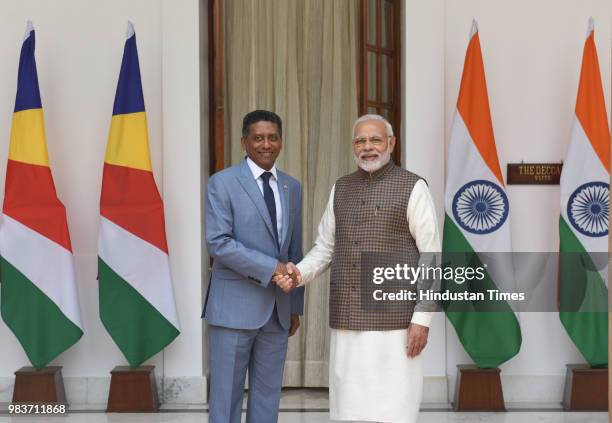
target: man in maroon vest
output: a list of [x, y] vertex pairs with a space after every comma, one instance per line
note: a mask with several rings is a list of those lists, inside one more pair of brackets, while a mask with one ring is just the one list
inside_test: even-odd
[[[396, 166], [390, 158], [396, 142], [391, 125], [379, 115], [366, 115], [359, 118], [354, 124], [353, 150], [358, 170], [337, 180], [331, 192], [329, 201], [318, 228], [318, 236], [313, 248], [293, 270], [300, 275], [302, 284], [309, 282], [321, 274], [331, 265], [329, 311], [329, 319], [331, 328], [329, 385], [330, 391], [330, 417], [335, 420], [390, 422], [416, 422], [422, 394], [422, 370], [420, 353], [426, 345], [430, 321], [436, 304], [414, 300], [403, 301], [399, 307], [396, 303], [385, 312], [363, 306], [362, 254], [376, 253], [385, 256], [401, 253], [409, 266], [418, 266], [421, 252], [440, 252], [440, 243], [434, 204], [425, 181], [418, 175]], [[276, 281], [285, 291], [293, 288], [289, 277], [277, 276]]]

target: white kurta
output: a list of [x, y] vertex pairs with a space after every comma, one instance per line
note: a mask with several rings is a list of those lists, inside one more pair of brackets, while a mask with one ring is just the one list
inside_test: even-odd
[[[343, 330], [331, 328], [329, 381], [330, 399], [330, 417], [334, 420], [341, 420], [412, 423], [416, 422], [422, 394], [422, 374], [421, 357], [409, 358], [406, 353], [407, 329], [384, 331], [365, 331]], [[414, 186], [407, 207], [407, 218], [410, 231], [420, 252], [440, 252], [440, 240], [433, 200], [425, 182], [420, 179]], [[317, 239], [314, 246], [298, 265], [304, 285], [325, 271], [330, 266], [335, 243], [334, 186], [331, 191], [327, 206], [319, 225]], [[410, 322], [425, 326], [430, 326], [432, 312], [415, 311]]]

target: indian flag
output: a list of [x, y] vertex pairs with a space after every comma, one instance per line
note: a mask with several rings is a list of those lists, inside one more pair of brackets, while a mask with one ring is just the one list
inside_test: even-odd
[[1, 274], [0, 309], [2, 318], [20, 342], [33, 366], [40, 369], [78, 341], [83, 334], [75, 278], [72, 248], [68, 228], [65, 207], [57, 197], [49, 163], [45, 134], [44, 120], [35, 60], [35, 31], [29, 21], [22, 46], [18, 74], [17, 93], [13, 117], [6, 176], [2, 223], [0, 227], [0, 257]]
[[[514, 286], [514, 277], [511, 258], [511, 242], [508, 200], [496, 150], [477, 24], [474, 20], [467, 51], [447, 157], [447, 172], [443, 244], [444, 262], [450, 260], [453, 266], [468, 266], [481, 265], [479, 254], [484, 252], [507, 253], [503, 255], [489, 255], [495, 258], [489, 263], [484, 281], [471, 281], [470, 290], [485, 293], [488, 289], [512, 290]], [[466, 351], [480, 368], [493, 368], [508, 360], [518, 353], [521, 345], [521, 332], [517, 317], [505, 301], [459, 301], [446, 304], [445, 311]], [[465, 287], [452, 283], [449, 289], [465, 291]]]
[[105, 327], [132, 367], [136, 367], [163, 349], [179, 335], [179, 324], [175, 306], [165, 231], [163, 204], [154, 180], [150, 158], [144, 102], [134, 28], [129, 23], [115, 100], [104, 166], [100, 206], [101, 220], [98, 244], [98, 257], [100, 317]]
[[[588, 253], [608, 253], [610, 160], [610, 134], [594, 36], [594, 26], [591, 18], [584, 49], [575, 113], [570, 143], [561, 176], [561, 216], [559, 220], [560, 246], [560, 319], [569, 336], [589, 364], [593, 366], [605, 366], [608, 362], [607, 267], [597, 271], [595, 264], [599, 261]], [[588, 261], [586, 268], [593, 271], [584, 271], [583, 258]]]

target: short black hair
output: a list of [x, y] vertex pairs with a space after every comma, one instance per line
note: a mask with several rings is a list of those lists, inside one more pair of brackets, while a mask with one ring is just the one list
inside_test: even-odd
[[242, 138], [247, 138], [249, 134], [250, 126], [255, 123], [262, 121], [270, 122], [277, 125], [280, 138], [282, 139], [282, 120], [278, 115], [273, 112], [265, 110], [256, 110], [246, 114], [243, 120], [242, 133]]

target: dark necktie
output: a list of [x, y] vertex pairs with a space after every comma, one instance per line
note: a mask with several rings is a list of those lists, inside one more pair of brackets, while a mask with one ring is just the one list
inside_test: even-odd
[[279, 243], [278, 232], [277, 228], [276, 205], [275, 201], [274, 194], [269, 183], [272, 173], [270, 172], [264, 172], [261, 176], [263, 182], [263, 186], [264, 200], [266, 204], [269, 214], [271, 218], [273, 231], [276, 242]]

